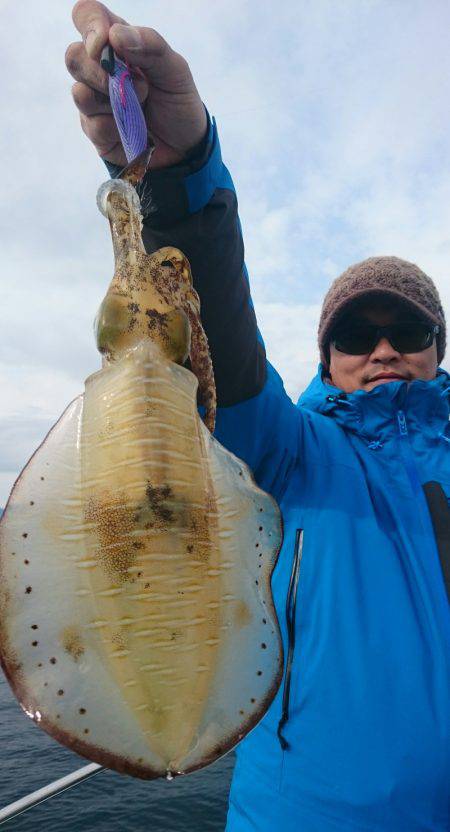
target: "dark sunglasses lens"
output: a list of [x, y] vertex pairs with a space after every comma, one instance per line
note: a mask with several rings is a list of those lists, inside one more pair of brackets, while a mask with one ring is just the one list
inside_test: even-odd
[[344, 353], [352, 355], [363, 355], [371, 352], [376, 343], [376, 339], [377, 327], [365, 326], [367, 327], [352, 327], [347, 330], [336, 333], [332, 339], [332, 342], [337, 350]]
[[392, 326], [390, 339], [392, 344], [396, 350], [402, 353], [411, 353], [423, 351], [431, 345], [433, 338], [433, 328], [426, 324], [417, 322], [418, 323], [400, 323]]

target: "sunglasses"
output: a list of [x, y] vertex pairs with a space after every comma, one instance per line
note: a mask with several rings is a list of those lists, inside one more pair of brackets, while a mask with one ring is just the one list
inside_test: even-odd
[[431, 325], [424, 322], [399, 322], [385, 326], [379, 326], [375, 324], [350, 324], [344, 329], [335, 331], [331, 338], [331, 342], [338, 351], [352, 355], [370, 354], [378, 343], [381, 338], [386, 338], [395, 350], [400, 353], [416, 353], [427, 349], [433, 342], [435, 336], [439, 333], [440, 329], [439, 325]]

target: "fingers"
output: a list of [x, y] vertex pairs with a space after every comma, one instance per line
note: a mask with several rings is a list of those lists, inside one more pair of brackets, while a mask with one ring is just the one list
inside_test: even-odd
[[[111, 113], [111, 108], [109, 95], [102, 91], [94, 88], [83, 81], [75, 83], [72, 87], [72, 94], [74, 102], [80, 112], [86, 115], [92, 116], [98, 113]], [[148, 93], [148, 84], [143, 78], [133, 78], [134, 86], [140, 103], [144, 102]]]
[[119, 24], [113, 24], [109, 31], [109, 41], [117, 53], [132, 66], [139, 67], [154, 86], [159, 87], [167, 92], [184, 92], [189, 87], [193, 86], [193, 81], [187, 62], [173, 50], [160, 34], [153, 29]]
[[102, 93], [89, 87], [83, 83], [77, 82], [72, 86], [72, 94], [75, 104], [82, 115], [92, 116], [102, 114], [108, 114], [112, 113], [109, 97]]
[[94, 145], [99, 155], [114, 163], [122, 166], [126, 163], [126, 159], [115, 122], [114, 117], [110, 114], [97, 114], [93, 117], [80, 114], [80, 120], [83, 131]]
[[[98, 60], [91, 55], [96, 53], [89, 54], [88, 43], [75, 42], [69, 45], [65, 57], [67, 69], [75, 80], [104, 95], [108, 95], [108, 75], [102, 68]], [[108, 40], [110, 22], [106, 13], [112, 18], [120, 20], [99, 3], [92, 0], [80, 0], [75, 7], [73, 13], [80, 31], [84, 36], [86, 32], [85, 26], [98, 26], [94, 37], [99, 38], [100, 50]], [[133, 73], [133, 81], [138, 98], [141, 103], [145, 100], [148, 94], [148, 83], [140, 70], [136, 69]], [[87, 110], [83, 105], [88, 95], [87, 91], [83, 92], [77, 87], [74, 92], [74, 99], [80, 111], [89, 115], [93, 113], [92, 102], [86, 102]], [[92, 34], [94, 30], [90, 30], [87, 35]], [[91, 16], [96, 13], [97, 17]]]
[[87, 51], [83, 43], [77, 42], [69, 45], [65, 55], [66, 65], [68, 70], [75, 80], [83, 83], [107, 96], [108, 94], [108, 75], [101, 67], [99, 63], [88, 56]]
[[[170, 74], [169, 84], [173, 76], [182, 77], [183, 81], [192, 80], [188, 66], [184, 59], [173, 51], [161, 35], [153, 29], [129, 26], [124, 19], [116, 15], [101, 3], [94, 0], [78, 0], [72, 12], [74, 24], [82, 36], [87, 57], [98, 63], [103, 48], [109, 41], [120, 56], [134, 66], [141, 68], [155, 85], [163, 84]], [[73, 44], [70, 48], [71, 63], [78, 58]], [[89, 82], [84, 78], [79, 77], [67, 66], [77, 80]], [[96, 89], [101, 89], [98, 84], [94, 84]]]
[[78, 0], [73, 9], [72, 16], [74, 24], [81, 35], [85, 44], [88, 57], [99, 60], [103, 47], [108, 43], [108, 35], [110, 27], [115, 23], [125, 23], [124, 20], [113, 13], [105, 6], [101, 3], [94, 0]]

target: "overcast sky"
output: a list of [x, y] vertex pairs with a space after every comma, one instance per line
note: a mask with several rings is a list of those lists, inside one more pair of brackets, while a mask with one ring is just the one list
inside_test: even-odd
[[[330, 281], [352, 263], [372, 255], [394, 254], [419, 264], [436, 282], [450, 315], [450, 53], [448, 47], [450, 8], [448, 0], [213, 0], [117, 0], [113, 9], [129, 21], [158, 29], [189, 61], [201, 95], [218, 122], [223, 154], [236, 183], [256, 310], [271, 359], [283, 375], [289, 393], [295, 398], [316, 371], [316, 330], [321, 301]], [[78, 37], [71, 20], [71, 1], [43, 0], [37, 3], [0, 0], [2, 38], [2, 125], [0, 155], [2, 161], [0, 382], [0, 506], [4, 504], [15, 477], [69, 401], [82, 390], [85, 377], [100, 366], [92, 333], [92, 321], [112, 275], [112, 253], [107, 224], [96, 208], [96, 192], [107, 173], [79, 127], [64, 63], [65, 47]]]

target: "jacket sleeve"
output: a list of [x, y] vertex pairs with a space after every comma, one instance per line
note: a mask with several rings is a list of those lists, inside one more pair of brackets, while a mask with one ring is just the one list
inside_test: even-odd
[[[219, 141], [215, 122], [209, 120], [207, 134], [202, 144], [186, 162], [166, 169], [148, 172], [140, 187], [141, 204], [144, 217], [143, 239], [146, 250], [150, 253], [163, 246], [170, 245], [181, 249], [190, 262], [195, 287], [200, 297], [202, 320], [210, 347], [217, 391], [218, 407], [216, 437], [230, 450], [249, 464], [257, 480], [267, 490], [279, 492], [274, 483], [282, 480], [287, 461], [286, 448], [279, 448], [277, 442], [281, 421], [296, 410], [284, 391], [280, 379], [267, 365], [263, 341], [258, 331], [244, 260], [244, 248], [237, 206], [237, 200], [231, 176], [222, 161]], [[115, 174], [113, 167], [108, 165], [111, 175]]]

